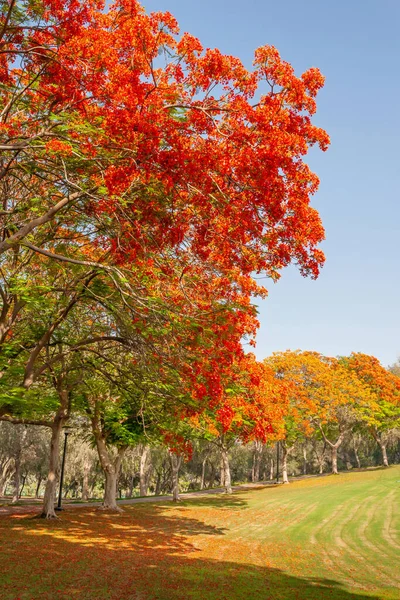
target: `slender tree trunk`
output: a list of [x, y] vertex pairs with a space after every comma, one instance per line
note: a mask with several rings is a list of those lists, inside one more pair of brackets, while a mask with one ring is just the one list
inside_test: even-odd
[[133, 494], [134, 482], [134, 475], [131, 475], [129, 480], [128, 497], [131, 498], [132, 498]]
[[289, 483], [287, 471], [287, 459], [289, 455], [294, 447], [294, 445], [288, 447], [285, 440], [281, 440], [282, 454], [282, 479], [284, 484], [288, 484]]
[[338, 464], [337, 460], [338, 456], [338, 449], [342, 443], [344, 438], [345, 432], [341, 431], [339, 436], [336, 442], [332, 442], [328, 440], [321, 426], [320, 430], [324, 438], [325, 443], [328, 444], [331, 449], [332, 474], [338, 475]]
[[306, 475], [307, 473], [307, 449], [305, 444], [303, 447], [303, 475]]
[[170, 453], [171, 467], [172, 470], [171, 475], [171, 483], [173, 499], [174, 502], [178, 502], [180, 500], [179, 491], [179, 471], [181, 463], [181, 456], [179, 456], [175, 453], [171, 451]]
[[224, 487], [225, 485], [225, 474], [224, 465], [222, 457], [221, 456], [220, 467], [220, 483], [221, 487]]
[[271, 457], [270, 462], [270, 470], [269, 479], [271, 482], [274, 478], [274, 461], [273, 457]]
[[24, 489], [27, 476], [25, 474], [22, 478], [22, 484], [21, 488], [19, 492], [19, 498], [21, 498], [22, 497], [22, 493]]
[[203, 459], [202, 464], [202, 468], [200, 486], [200, 490], [203, 490], [205, 486], [205, 479], [206, 469], [206, 465], [208, 458], [209, 457], [207, 457]]
[[389, 464], [387, 454], [386, 445], [383, 443], [380, 444], [380, 445], [382, 453], [382, 459], [384, 468], [385, 467], [389, 467]]
[[[110, 510], [118, 512], [122, 512], [122, 509], [117, 504], [117, 490], [119, 474], [123, 455], [126, 449], [122, 447], [118, 449], [118, 456], [113, 460], [110, 458], [103, 439], [99, 440], [96, 440], [99, 451], [100, 461], [104, 472], [105, 478], [104, 495], [102, 507], [104, 509]], [[101, 450], [99, 449], [99, 445], [101, 446]]]
[[64, 418], [56, 417], [51, 428], [52, 432], [50, 446], [49, 468], [43, 501], [43, 504], [41, 516], [44, 518], [57, 518], [55, 511], [56, 488], [58, 467], [59, 463], [59, 451], [60, 439]]
[[161, 491], [161, 472], [158, 472], [157, 470], [157, 476], [155, 488], [155, 495], [160, 495]]
[[214, 463], [210, 461], [211, 467], [210, 477], [208, 487], [208, 489], [212, 488], [214, 485], [216, 474], [216, 469]]
[[222, 468], [224, 482], [223, 486], [224, 486], [226, 494], [232, 494], [231, 477], [229, 461], [228, 450], [226, 446], [222, 444], [221, 448]]
[[20, 471], [21, 463], [20, 456], [17, 456], [15, 460], [15, 465], [14, 482], [14, 486], [12, 502], [13, 504], [17, 502], [19, 498], [20, 482]]
[[35, 498], [37, 499], [39, 498], [39, 494], [40, 488], [42, 481], [42, 476], [40, 475], [38, 475], [37, 480], [37, 484], [35, 494]]
[[381, 450], [382, 454], [382, 463], [384, 467], [388, 467], [389, 465], [386, 448], [386, 446], [385, 442], [383, 442], [382, 438], [382, 434], [375, 429], [371, 430], [373, 436], [375, 440], [378, 444]]
[[144, 445], [142, 449], [140, 460], [140, 472], [139, 470], [140, 478], [140, 496], [147, 496], [148, 487], [147, 466], [147, 460], [149, 456], [150, 452], [150, 446]]

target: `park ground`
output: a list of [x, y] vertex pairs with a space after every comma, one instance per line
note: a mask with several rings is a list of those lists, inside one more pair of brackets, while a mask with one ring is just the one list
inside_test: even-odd
[[400, 466], [394, 467], [297, 481], [289, 485], [262, 487], [234, 493], [231, 497], [216, 495], [187, 499], [175, 506], [171, 502], [141, 503], [124, 506], [124, 512], [116, 515], [100, 511], [94, 507], [67, 508], [59, 520], [49, 521], [33, 518], [33, 514], [16, 513], [0, 515], [0, 600], [54, 600], [63, 599], [92, 600], [324, 600], [400, 599]]

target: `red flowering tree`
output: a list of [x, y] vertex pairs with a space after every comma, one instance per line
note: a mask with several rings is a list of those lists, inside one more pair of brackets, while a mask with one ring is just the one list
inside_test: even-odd
[[236, 364], [231, 368], [230, 377], [226, 379], [222, 397], [218, 400], [210, 403], [208, 408], [200, 415], [196, 415], [190, 419], [194, 435], [200, 435], [217, 445], [221, 454], [221, 482], [227, 494], [232, 492], [229, 462], [229, 449], [238, 440], [243, 442], [256, 441], [263, 443], [272, 439], [279, 439], [282, 435], [282, 430], [284, 423], [284, 417], [288, 408], [288, 388], [285, 382], [275, 379], [273, 370], [266, 365], [256, 360], [253, 354], [247, 354]]
[[[326, 133], [311, 122], [316, 109], [315, 98], [325, 79], [315, 67], [297, 77], [275, 48], [267, 46], [255, 50], [253, 70], [246, 70], [240, 60], [214, 49], [204, 50], [199, 40], [187, 33], [180, 35], [177, 22], [169, 12], [147, 14], [136, 0], [118, 0], [108, 7], [100, 0], [11, 0], [0, 20], [0, 85], [0, 191], [2, 204], [0, 252], [4, 266], [11, 264], [27, 281], [29, 264], [38, 255], [57, 264], [86, 268], [109, 291], [112, 287], [127, 311], [132, 329], [149, 343], [162, 334], [170, 341], [168, 356], [200, 410], [220, 401], [224, 407], [224, 381], [232, 363], [242, 359], [241, 339], [256, 334], [257, 320], [251, 297], [265, 292], [252, 278], [257, 272], [277, 280], [281, 269], [294, 261], [304, 275], [316, 277], [325, 258], [317, 246], [325, 235], [318, 213], [309, 203], [319, 181], [303, 160], [309, 148], [317, 143], [324, 151], [330, 141]], [[24, 301], [13, 293], [2, 295], [1, 326], [24, 317]], [[35, 354], [34, 361], [41, 361], [50, 336]], [[51, 336], [60, 325], [56, 321], [50, 325]], [[8, 328], [10, 344], [17, 328]], [[100, 293], [93, 302], [104, 302]]]

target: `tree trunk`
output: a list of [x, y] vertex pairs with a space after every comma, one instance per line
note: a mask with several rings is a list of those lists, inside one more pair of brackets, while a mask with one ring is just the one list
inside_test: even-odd
[[59, 460], [59, 452], [60, 438], [64, 419], [56, 417], [51, 428], [52, 432], [50, 446], [49, 468], [43, 501], [41, 517], [46, 518], [57, 518], [55, 511], [55, 506], [57, 475]]
[[203, 459], [202, 464], [202, 469], [200, 485], [200, 490], [203, 490], [205, 486], [205, 479], [206, 469], [206, 465], [208, 458], [209, 457], [207, 457]]
[[216, 473], [216, 468], [213, 462], [210, 461], [211, 467], [210, 479], [209, 480], [208, 489], [212, 488], [214, 485]]
[[18, 457], [15, 459], [15, 463], [14, 484], [14, 488], [13, 493], [12, 504], [16, 503], [17, 502], [19, 498], [20, 482], [20, 471], [21, 463], [20, 456], [16, 456]]
[[7, 459], [6, 459], [4, 463], [3, 462], [2, 471], [0, 477], [0, 497], [3, 497], [5, 495], [5, 491], [11, 477], [13, 463], [13, 459], [11, 457]]
[[303, 447], [303, 475], [306, 475], [307, 473], [307, 450], [305, 444]]
[[331, 445], [331, 452], [332, 470], [332, 474], [338, 474], [337, 457], [337, 453], [338, 447], [335, 443], [335, 445]]
[[224, 482], [223, 486], [226, 494], [232, 494], [231, 477], [229, 461], [228, 450], [226, 446], [222, 444], [221, 448], [222, 466], [222, 471]]
[[269, 479], [271, 482], [274, 478], [274, 461], [273, 457], [271, 457], [270, 462], [270, 470]]
[[381, 450], [382, 454], [382, 463], [384, 467], [388, 467], [389, 465], [386, 448], [386, 444], [382, 439], [382, 434], [377, 430], [373, 428], [371, 432], [374, 438], [378, 444]]
[[220, 467], [220, 486], [223, 487], [225, 486], [225, 474], [224, 465], [222, 457], [221, 456]]
[[147, 460], [149, 456], [150, 450], [149, 446], [143, 446], [143, 447], [140, 459], [140, 496], [147, 496], [148, 486], [147, 468], [146, 470]]
[[383, 466], [385, 467], [389, 467], [389, 464], [387, 454], [386, 445], [383, 443], [380, 444], [380, 445], [382, 453]]
[[19, 491], [19, 498], [23, 497], [22, 496], [22, 493], [24, 489], [27, 476], [28, 475], [24, 475], [22, 478], [22, 485], [20, 490]]
[[284, 439], [281, 441], [282, 453], [282, 480], [284, 484], [289, 484], [288, 476], [287, 471], [287, 459], [289, 455], [294, 447], [294, 445], [288, 447]]
[[131, 475], [129, 481], [128, 496], [130, 498], [132, 498], [133, 494], [134, 482], [134, 475]]
[[117, 483], [118, 475], [115, 470], [114, 466], [111, 464], [106, 468], [104, 470], [105, 479], [104, 494], [102, 508], [118, 512], [121, 510], [117, 504]]
[[173, 499], [174, 502], [178, 502], [180, 500], [179, 491], [179, 470], [181, 463], [181, 456], [178, 456], [175, 452], [170, 451], [171, 469], [172, 467], [171, 479], [171, 483]]
[[37, 483], [35, 494], [35, 498], [37, 499], [39, 498], [39, 494], [40, 488], [42, 481], [42, 476], [38, 474]]

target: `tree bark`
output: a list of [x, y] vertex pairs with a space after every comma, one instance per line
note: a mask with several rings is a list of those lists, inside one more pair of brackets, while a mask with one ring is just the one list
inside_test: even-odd
[[269, 479], [271, 482], [274, 478], [274, 461], [273, 457], [271, 457], [270, 462], [270, 470]]
[[101, 466], [105, 476], [104, 494], [102, 508], [105, 509], [117, 512], [122, 512], [122, 510], [117, 504], [117, 485], [122, 459], [126, 449], [125, 447], [119, 447], [117, 456], [114, 460], [111, 458], [107, 449], [105, 441], [101, 435], [96, 435], [95, 433], [97, 447]]
[[282, 479], [284, 484], [289, 484], [288, 476], [287, 471], [287, 459], [294, 446], [294, 445], [288, 447], [284, 439], [281, 441], [282, 453]]
[[149, 456], [150, 452], [150, 446], [144, 445], [142, 449], [140, 460], [140, 468], [139, 472], [140, 478], [140, 496], [147, 496], [148, 486], [148, 475], [146, 465], [147, 467], [147, 460]]
[[387, 454], [386, 445], [382, 443], [380, 446], [381, 448], [382, 454], [383, 466], [388, 467], [389, 467], [389, 464]]
[[307, 473], [307, 452], [306, 445], [304, 445], [303, 448], [303, 475], [306, 475]]
[[57, 416], [51, 428], [50, 452], [49, 465], [49, 471], [47, 475], [46, 487], [44, 492], [42, 512], [41, 516], [46, 519], [56, 519], [57, 517], [54, 508], [56, 497], [57, 476], [59, 459], [61, 430], [65, 420]]
[[13, 459], [9, 456], [4, 462], [2, 466], [2, 471], [0, 477], [0, 497], [3, 497], [5, 494], [6, 488], [9, 482], [12, 472], [13, 463]]
[[178, 456], [175, 452], [170, 451], [171, 469], [172, 467], [171, 478], [171, 483], [173, 499], [174, 502], [178, 502], [180, 500], [179, 491], [179, 470], [181, 463], [181, 456]]
[[52, 432], [50, 444], [50, 448], [49, 467], [45, 490], [41, 516], [44, 518], [57, 518], [55, 511], [56, 488], [58, 467], [59, 463], [59, 452], [60, 438], [64, 419], [57, 415], [51, 428]]
[[230, 469], [228, 452], [228, 448], [223, 444], [221, 447], [222, 466], [222, 470], [224, 481], [223, 485], [226, 494], [232, 494], [231, 477]]
[[337, 454], [338, 446], [332, 444], [331, 447], [331, 452], [332, 470], [332, 474], [338, 474], [337, 458]]

